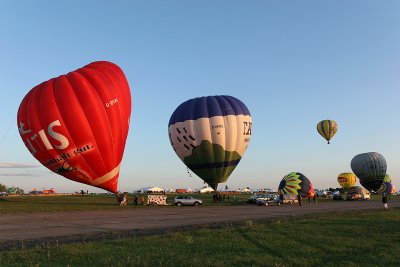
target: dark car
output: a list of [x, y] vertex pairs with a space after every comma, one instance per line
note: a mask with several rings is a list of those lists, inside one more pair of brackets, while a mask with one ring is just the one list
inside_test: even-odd
[[261, 197], [256, 198], [256, 204], [260, 206], [268, 206], [277, 205], [277, 206], [281, 205], [281, 201], [280, 200], [279, 195], [273, 194], [268, 194], [264, 195], [259, 196]]
[[260, 197], [262, 195], [260, 194], [255, 194], [251, 196], [250, 196], [247, 202], [251, 204], [256, 204], [256, 199]]
[[339, 191], [335, 191], [334, 193], [333, 191], [332, 198], [334, 200], [343, 200], [345, 199], [343, 195], [341, 195]]

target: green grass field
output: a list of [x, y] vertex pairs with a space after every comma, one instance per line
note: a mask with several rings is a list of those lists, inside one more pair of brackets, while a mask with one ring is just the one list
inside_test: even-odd
[[[141, 205], [135, 206], [132, 204], [133, 198], [132, 194], [128, 196], [128, 206], [120, 207], [116, 204], [116, 199], [114, 195], [105, 195], [66, 195], [44, 196], [10, 196], [0, 197], [0, 214], [20, 213], [29, 212], [48, 212], [73, 211], [107, 210], [143, 208], [146, 207]], [[231, 195], [228, 202], [227, 196], [224, 203], [215, 203], [212, 199], [212, 194], [189, 194], [195, 197], [202, 199], [204, 206], [225, 205], [239, 205], [245, 203], [251, 194], [244, 194], [236, 195], [237, 201], [234, 204]], [[173, 205], [176, 194], [168, 194], [167, 203]], [[380, 201], [380, 196], [373, 195], [371, 200]], [[318, 202], [333, 201], [330, 199], [326, 199], [320, 198]], [[398, 196], [392, 196], [392, 200], [400, 199]], [[302, 200], [305, 202], [308, 200]]]
[[247, 221], [245, 226], [237, 228], [225, 226], [219, 229], [198, 230], [183, 232], [173, 232], [157, 236], [139, 237], [106, 241], [47, 246], [43, 243], [39, 248], [23, 249], [0, 252], [0, 266], [399, 266], [400, 236], [400, 209], [393, 209], [389, 211], [362, 211], [344, 212], [304, 217], [298, 217], [257, 222]]
[[[48, 212], [71, 211], [105, 210], [108, 209], [122, 209], [143, 208], [143, 205], [133, 206], [133, 196], [128, 194], [128, 206], [120, 207], [116, 203], [116, 197], [113, 195], [105, 195], [65, 195], [43, 196], [10, 196], [0, 197], [0, 214], [10, 213], [33, 212]], [[203, 205], [233, 205], [232, 195], [228, 203], [227, 197], [225, 203], [216, 203], [212, 201], [212, 194], [191, 194], [192, 196], [197, 197], [203, 200]], [[236, 196], [238, 200], [236, 204], [244, 203], [250, 195], [248, 194], [242, 194]], [[173, 205], [176, 194], [168, 194], [167, 203]]]

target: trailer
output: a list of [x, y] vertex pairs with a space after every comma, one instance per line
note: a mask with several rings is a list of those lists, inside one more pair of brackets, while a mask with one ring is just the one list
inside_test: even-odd
[[148, 195], [147, 198], [147, 205], [167, 205], [167, 196], [165, 195]]
[[298, 196], [294, 194], [283, 194], [283, 197], [282, 204], [294, 204], [298, 202]]

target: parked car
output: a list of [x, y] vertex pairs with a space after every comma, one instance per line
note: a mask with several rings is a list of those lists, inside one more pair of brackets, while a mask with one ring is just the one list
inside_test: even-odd
[[317, 197], [321, 197], [325, 198], [327, 195], [327, 191], [325, 190], [315, 190], [315, 195], [316, 193]]
[[273, 194], [265, 194], [267, 195], [262, 195], [256, 199], [256, 204], [260, 206], [265, 205], [263, 206], [268, 206], [277, 205], [277, 206], [281, 205], [279, 195]]
[[351, 192], [346, 195], [346, 200], [361, 200], [361, 194], [355, 193], [351, 193]]
[[263, 195], [261, 194], [252, 194], [254, 195], [250, 196], [247, 202], [251, 204], [256, 204], [256, 199], [260, 197], [261, 196]]
[[176, 206], [179, 206], [187, 205], [190, 206], [198, 206], [202, 204], [202, 200], [200, 199], [195, 198], [191, 196], [176, 196], [174, 202]]
[[332, 194], [332, 199], [335, 200], [344, 200], [343, 194], [342, 196], [339, 191], [334, 191]]

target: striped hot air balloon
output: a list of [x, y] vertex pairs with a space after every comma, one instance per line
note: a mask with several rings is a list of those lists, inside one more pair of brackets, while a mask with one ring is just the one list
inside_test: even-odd
[[338, 127], [337, 123], [333, 120], [323, 120], [317, 124], [317, 130], [321, 136], [327, 140], [328, 142], [329, 145], [330, 143], [330, 141], [333, 137], [337, 131]]
[[50, 170], [68, 179], [107, 190], [113, 193], [117, 192], [119, 174], [129, 128], [131, 109], [131, 96], [128, 82], [122, 70], [114, 63], [103, 61], [97, 61], [89, 64], [79, 69], [41, 83], [29, 91], [22, 101], [18, 110], [17, 121], [18, 127], [21, 137], [27, 148], [38, 161]]
[[359, 179], [362, 186], [364, 186], [367, 190], [371, 191], [372, 190], [377, 191], [381, 186], [385, 176], [387, 168], [386, 160], [382, 155], [376, 152], [371, 152], [367, 153], [364, 153], [357, 155], [352, 159], [351, 163], [351, 167], [353, 171]]
[[314, 196], [314, 191], [313, 186], [309, 179], [304, 175], [302, 173], [296, 172], [292, 172], [285, 176], [284, 176], [279, 185], [278, 189], [279, 193], [284, 194], [292, 194], [299, 195], [304, 198], [310, 196]]
[[191, 99], [179, 105], [172, 115], [169, 122], [168, 129], [170, 142], [174, 150], [180, 159], [185, 163], [187, 167], [202, 179], [216, 191], [218, 184], [226, 181], [241, 159], [249, 143], [251, 135], [252, 119], [249, 111], [245, 104], [235, 97], [221, 95], [223, 96], [210, 96]]
[[383, 182], [380, 187], [377, 191], [377, 193], [383, 194], [381, 193], [383, 193], [391, 195], [394, 190], [393, 189], [393, 185], [389, 182]]

